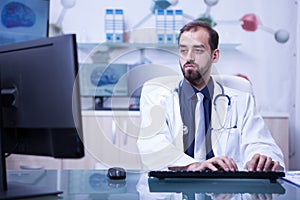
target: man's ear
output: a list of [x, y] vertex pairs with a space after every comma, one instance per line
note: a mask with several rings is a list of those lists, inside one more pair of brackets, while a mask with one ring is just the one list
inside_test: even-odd
[[220, 52], [219, 49], [215, 49], [212, 54], [212, 62], [214, 63], [218, 61], [219, 59]]

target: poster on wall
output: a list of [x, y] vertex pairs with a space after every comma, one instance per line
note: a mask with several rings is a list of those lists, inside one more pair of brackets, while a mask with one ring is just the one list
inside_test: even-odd
[[0, 3], [0, 39], [0, 45], [10, 44], [13, 43], [47, 37], [48, 33], [49, 11], [49, 0], [1, 0]]

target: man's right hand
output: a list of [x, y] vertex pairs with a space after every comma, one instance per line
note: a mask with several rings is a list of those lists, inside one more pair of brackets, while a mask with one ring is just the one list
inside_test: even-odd
[[228, 171], [237, 171], [238, 169], [237, 165], [236, 164], [232, 158], [225, 157], [221, 156], [222, 157], [214, 157], [209, 159], [202, 162], [198, 162], [192, 163], [186, 166], [172, 166], [167, 168], [170, 170], [194, 170], [192, 171], [199, 170], [208, 170], [217, 171], [221, 170]]

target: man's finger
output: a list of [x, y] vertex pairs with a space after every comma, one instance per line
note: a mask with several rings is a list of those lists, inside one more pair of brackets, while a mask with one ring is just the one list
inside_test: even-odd
[[255, 154], [252, 158], [247, 164], [246, 167], [248, 171], [252, 171], [256, 170], [257, 166], [260, 156], [260, 154]]
[[278, 170], [278, 169], [280, 165], [280, 163], [278, 161], [274, 162], [273, 160], [273, 165], [271, 171], [275, 171]]
[[264, 168], [267, 158], [266, 156], [262, 155], [260, 155], [259, 158], [258, 163], [256, 169], [256, 171], [262, 171]]
[[270, 171], [272, 167], [273, 163], [272, 158], [268, 157], [267, 157], [263, 170], [264, 171]]

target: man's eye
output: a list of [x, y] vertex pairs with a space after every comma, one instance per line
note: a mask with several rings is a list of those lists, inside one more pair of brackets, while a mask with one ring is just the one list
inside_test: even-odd
[[180, 49], [180, 53], [187, 53], [188, 50], [184, 49]]
[[202, 49], [194, 49], [194, 52], [198, 54], [203, 53], [205, 51]]

